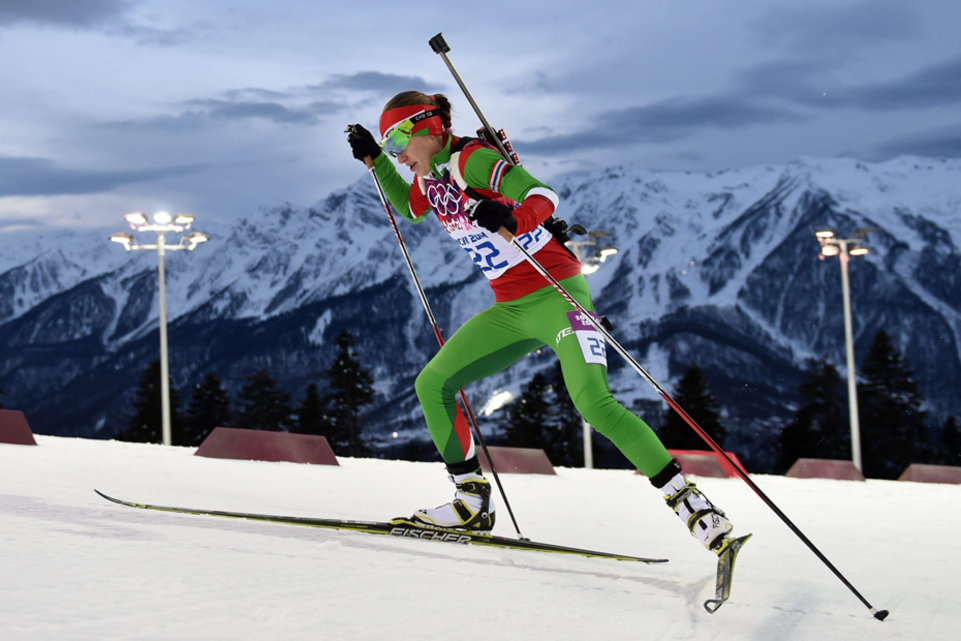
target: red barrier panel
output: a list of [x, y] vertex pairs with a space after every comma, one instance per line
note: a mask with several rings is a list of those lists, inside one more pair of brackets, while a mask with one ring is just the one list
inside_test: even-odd
[[[717, 478], [736, 477], [737, 473], [734, 466], [729, 463], [714, 451], [686, 450], [677, 450], [669, 449], [668, 451], [679, 463], [684, 474], [703, 477], [713, 477]], [[732, 460], [736, 466], [746, 473], [746, 469], [733, 452], [725, 452]], [[635, 472], [641, 474], [640, 469]]]
[[4, 443], [24, 445], [37, 445], [35, 438], [25, 416], [21, 411], [13, 410], [0, 409], [0, 443]]
[[339, 464], [326, 438], [322, 436], [224, 427], [217, 427], [208, 435], [194, 455], [215, 458], [335, 465]]
[[957, 466], [922, 464], [912, 464], [907, 467], [898, 480], [903, 481], [934, 483], [961, 484], [961, 467]]
[[706, 452], [702, 454], [683, 454], [671, 452], [678, 461], [684, 474], [705, 477], [725, 478], [729, 476], [719, 460], [711, 454]]
[[[669, 450], [670, 454], [678, 460], [684, 473], [691, 475], [706, 477], [737, 477], [736, 468], [714, 451], [686, 450]], [[746, 469], [733, 452], [725, 452], [728, 457], [732, 459], [735, 465], [746, 473]]]
[[785, 476], [796, 478], [818, 478], [844, 480], [864, 481], [865, 477], [850, 460], [842, 460], [799, 458], [789, 469]]
[[[557, 474], [543, 449], [496, 446], [487, 447], [490, 453], [494, 465], [498, 473]], [[490, 472], [490, 465], [482, 449], [479, 454], [482, 470]]]

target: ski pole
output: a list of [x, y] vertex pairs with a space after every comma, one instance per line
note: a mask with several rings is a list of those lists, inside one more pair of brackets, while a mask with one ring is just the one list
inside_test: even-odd
[[487, 134], [488, 142], [494, 144], [505, 158], [513, 165], [520, 165], [519, 157], [514, 151], [503, 129], [495, 131], [483, 114], [479, 106], [473, 98], [466, 85], [447, 55], [450, 49], [441, 32], [429, 40], [429, 44], [434, 52], [440, 55], [460, 88], [478, 116]]
[[[440, 347], [444, 347], [445, 341], [415, 269], [381, 184], [374, 170], [373, 163], [369, 157], [364, 160], [372, 177], [380, 199], [399, 245], [421, 301]], [[475, 415], [463, 389], [459, 393], [463, 409], [478, 442], [491, 468], [491, 472], [519, 538], [525, 540], [506, 494], [500, 480], [491, 455], [477, 423]]]
[[828, 568], [868, 609], [873, 610], [873, 617], [883, 621], [890, 613], [886, 610], [876, 610], [854, 586], [773, 501], [757, 485], [739, 465], [735, 463], [721, 447], [676, 400], [671, 397], [656, 381], [632, 356], [628, 351], [615, 340], [608, 330], [573, 297], [517, 240], [505, 227], [500, 227], [499, 234], [521, 252], [527, 262], [551, 284], [605, 339], [641, 377], [645, 379], [670, 407], [719, 455], [723, 458], [748, 485]]
[[[756, 484], [740, 466], [734, 462], [714, 440], [656, 381], [633, 357], [630, 353], [617, 342], [606, 328], [565, 290], [563, 286], [528, 252], [506, 228], [501, 227], [499, 234], [522, 254], [527, 262], [553, 286], [605, 339], [641, 377], [645, 379], [662, 398], [717, 454], [723, 458], [748, 485], [829, 569], [867, 608], [873, 610], [874, 617], [883, 621], [889, 614], [887, 610], [876, 610], [854, 586], [792, 521]], [[433, 51], [440, 55], [477, 114], [493, 142], [505, 157], [518, 164], [517, 155], [507, 147], [486, 119], [447, 55], [451, 48], [439, 32], [429, 42]]]

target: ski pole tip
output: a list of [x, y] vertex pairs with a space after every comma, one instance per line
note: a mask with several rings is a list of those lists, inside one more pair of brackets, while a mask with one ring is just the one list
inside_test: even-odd
[[879, 611], [875, 611], [874, 616], [877, 620], [884, 621], [886, 619], [889, 614], [889, 610], [877, 610]]

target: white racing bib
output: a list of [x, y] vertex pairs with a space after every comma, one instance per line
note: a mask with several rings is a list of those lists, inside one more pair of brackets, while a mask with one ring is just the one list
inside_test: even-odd
[[[567, 313], [571, 328], [580, 346], [585, 362], [607, 366], [606, 351], [606, 342], [603, 335], [586, 319], [584, 314], [576, 310]], [[597, 314], [588, 312], [594, 320], [598, 320]]]
[[[456, 185], [449, 181], [450, 172], [446, 172], [445, 180], [427, 179], [423, 183], [423, 190], [428, 201], [445, 230], [471, 257], [474, 262], [489, 280], [494, 280], [511, 268], [525, 261], [524, 255], [497, 233], [493, 233], [481, 227], [469, 218], [466, 208], [470, 200]], [[516, 237], [517, 242], [532, 255], [548, 244], [552, 236], [543, 226], [539, 226], [530, 232]]]

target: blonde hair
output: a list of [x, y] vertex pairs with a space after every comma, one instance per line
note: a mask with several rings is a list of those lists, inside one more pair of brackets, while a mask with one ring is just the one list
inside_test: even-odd
[[410, 90], [399, 93], [389, 100], [382, 110], [384, 112], [399, 107], [422, 105], [428, 105], [436, 107], [440, 113], [441, 120], [445, 130], [451, 129], [452, 124], [451, 115], [452, 105], [444, 94], [437, 94], [429, 95], [419, 91], [414, 90]]

